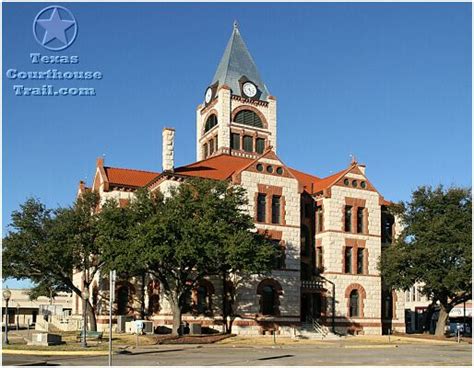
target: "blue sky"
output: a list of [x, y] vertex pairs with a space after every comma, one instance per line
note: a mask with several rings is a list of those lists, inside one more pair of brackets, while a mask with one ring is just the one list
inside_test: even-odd
[[[205, 89], [211, 81], [232, 29], [234, 19], [238, 20], [241, 33], [271, 94], [278, 98], [278, 154], [287, 165], [320, 176], [326, 176], [347, 166], [350, 153], [367, 165], [367, 176], [388, 200], [408, 200], [412, 190], [421, 184], [471, 185], [471, 3], [335, 3], [275, 4], [241, 3], [225, 4], [95, 3], [63, 3], [76, 17], [80, 29], [75, 42], [66, 50], [54, 52], [41, 48], [32, 35], [32, 22], [38, 12], [51, 3], [3, 3], [3, 232], [7, 229], [11, 212], [30, 196], [38, 197], [49, 206], [67, 205], [74, 201], [78, 180], [92, 181], [96, 157], [105, 154], [105, 165], [161, 171], [161, 131], [164, 126], [176, 127], [176, 165], [195, 161], [195, 108], [203, 99]], [[13, 94], [14, 81], [5, 78], [5, 71], [12, 68], [23, 70], [99, 70], [105, 75], [102, 80], [92, 82], [52, 81], [54, 86], [91, 86], [96, 88], [96, 97], [20, 97]], [[78, 55], [81, 61], [75, 65], [31, 64], [29, 54], [37, 52], [46, 55]], [[23, 85], [38, 86], [46, 82], [26, 81]], [[8, 282], [11, 287], [24, 284]]]

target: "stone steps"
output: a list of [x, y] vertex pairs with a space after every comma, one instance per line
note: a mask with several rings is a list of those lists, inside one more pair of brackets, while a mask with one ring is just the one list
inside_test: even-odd
[[303, 323], [299, 331], [299, 338], [310, 339], [333, 340], [337, 340], [341, 339], [341, 337], [331, 332], [328, 327], [322, 326], [317, 330], [312, 324], [308, 323]]

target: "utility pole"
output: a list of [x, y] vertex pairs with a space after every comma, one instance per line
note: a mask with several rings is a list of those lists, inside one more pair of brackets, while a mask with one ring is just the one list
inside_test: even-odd
[[7, 287], [3, 292], [2, 294], [6, 304], [5, 312], [5, 327], [4, 342], [7, 346], [9, 344], [8, 335], [8, 321], [9, 323], [8, 307], [9, 301], [11, 297], [11, 292]]

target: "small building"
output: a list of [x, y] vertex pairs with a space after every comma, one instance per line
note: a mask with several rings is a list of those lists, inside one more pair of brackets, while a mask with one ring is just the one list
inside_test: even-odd
[[[11, 292], [11, 297], [8, 306], [8, 323], [9, 327], [15, 327], [23, 328], [34, 325], [40, 317], [46, 319], [51, 315], [68, 316], [72, 313], [72, 301], [73, 303], [72, 293], [62, 293], [50, 299], [49, 297], [42, 296], [32, 301], [29, 296], [30, 289], [9, 289]], [[2, 325], [4, 325], [6, 318], [6, 302], [2, 299]]]

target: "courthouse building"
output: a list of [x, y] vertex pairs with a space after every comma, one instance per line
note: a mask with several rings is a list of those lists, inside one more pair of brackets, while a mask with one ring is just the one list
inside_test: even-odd
[[[190, 178], [196, 177], [225, 181], [245, 187], [248, 197], [248, 211], [253, 217], [257, 231], [265, 232], [284, 249], [284, 255], [271, 274], [253, 277], [243, 285], [228, 285], [234, 294], [233, 312], [238, 316], [233, 323], [233, 333], [262, 334], [272, 332], [289, 335], [305, 329], [358, 334], [380, 334], [390, 330], [405, 331], [403, 294], [384, 291], [377, 265], [383, 247], [390, 244], [395, 233], [395, 220], [386, 210], [389, 204], [366, 176], [366, 166], [354, 160], [331, 176], [321, 177], [317, 175], [318, 159], [314, 161], [314, 174], [300, 171], [284, 164], [284, 152], [278, 151], [278, 124], [293, 124], [288, 121], [278, 121], [277, 100], [264, 83], [235, 23], [229, 42], [211, 82], [207, 87], [203, 103], [196, 109], [196, 162], [180, 167], [174, 165], [174, 128], [163, 128], [163, 160], [161, 173], [106, 166], [102, 157], [97, 160], [95, 175], [90, 189], [81, 181], [78, 192], [91, 189], [99, 192], [102, 199], [116, 198], [122, 206], [129, 202], [138, 188], [164, 192]], [[158, 282], [148, 278], [144, 280], [129, 279], [118, 281], [114, 306], [116, 315], [139, 316], [142, 311], [140, 300], [145, 300], [145, 315], [158, 326], [171, 326], [172, 314]], [[195, 321], [220, 330], [222, 290], [221, 283], [203, 279], [190, 297], [188, 311], [184, 316], [184, 321]], [[107, 327], [107, 275], [98, 274], [93, 284], [91, 296], [98, 318], [99, 329]], [[81, 299], [76, 297], [72, 313], [81, 313]], [[75, 281], [80, 285], [79, 273]], [[190, 109], [195, 102], [189, 101]]]

